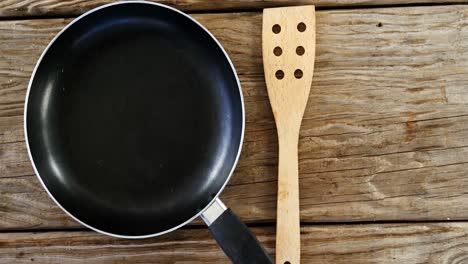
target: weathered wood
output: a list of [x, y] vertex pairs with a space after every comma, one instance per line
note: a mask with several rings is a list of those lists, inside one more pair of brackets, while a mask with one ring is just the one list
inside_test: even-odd
[[[186, 11], [232, 10], [245, 10], [259, 9], [271, 7], [312, 4], [321, 7], [325, 7], [372, 6], [417, 4], [464, 3], [464, 0], [343, 0], [339, 1], [333, 0], [224, 0], [220, 1], [206, 0], [150, 0], [150, 1], [162, 3]], [[2, 0], [0, 3], [0, 17], [35, 16], [63, 16], [78, 15], [98, 6], [114, 2], [111, 0], [70, 0], [66, 1], [60, 0]]]
[[[468, 8], [464, 6], [327, 11], [317, 12], [317, 51], [313, 85], [302, 125], [299, 147], [301, 218], [303, 222], [342, 221], [423, 220], [468, 219], [468, 177], [468, 50]], [[0, 21], [0, 229], [35, 228], [57, 228], [76, 225], [55, 207], [40, 188], [29, 164], [23, 140], [22, 123], [23, 102], [28, 78], [39, 55], [52, 37], [67, 21], [61, 19]], [[275, 220], [277, 163], [277, 137], [263, 77], [261, 50], [261, 15], [257, 13], [194, 15], [215, 34], [230, 54], [239, 73], [245, 97], [247, 126], [242, 155], [235, 173], [222, 198], [244, 220], [251, 222], [270, 222]]]
[[[396, 263], [465, 263], [468, 259], [468, 223], [399, 224], [339, 225], [313, 226], [302, 227], [301, 235], [303, 251], [302, 257], [304, 263]], [[206, 229], [182, 229], [161, 237], [142, 240], [126, 240], [109, 237], [91, 232], [4, 233], [0, 234], [0, 263], [45, 263], [49, 264], [58, 263], [222, 263], [229, 263]], [[269, 252], [273, 254], [274, 240], [274, 227], [252, 229]]]

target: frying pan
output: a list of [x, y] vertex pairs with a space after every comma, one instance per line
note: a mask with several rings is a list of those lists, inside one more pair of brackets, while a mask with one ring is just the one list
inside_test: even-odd
[[36, 175], [52, 199], [67, 213], [78, 222], [100, 233], [123, 238], [144, 238], [162, 235], [183, 226], [199, 216], [205, 221], [214, 237], [229, 258], [236, 263], [271, 263], [270, 258], [248, 228], [217, 198], [229, 180], [239, 157], [244, 133], [244, 109], [241, 88], [233, 65], [218, 41], [201, 25], [187, 15], [173, 8], [155, 3], [138, 1], [134, 2], [119, 2], [99, 7], [80, 16], [64, 28], [52, 41], [42, 54], [31, 77], [25, 102], [25, 134], [27, 147]]

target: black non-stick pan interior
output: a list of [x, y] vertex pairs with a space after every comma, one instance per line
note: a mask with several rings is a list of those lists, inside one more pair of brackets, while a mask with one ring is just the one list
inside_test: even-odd
[[84, 16], [65, 30], [53, 43], [42, 58], [33, 78], [27, 103], [26, 128], [31, 155], [40, 177], [51, 194], [67, 211], [86, 224], [105, 232], [126, 236], [140, 236], [159, 233], [172, 228], [193, 217], [217, 195], [226, 181], [237, 158], [243, 131], [243, 113], [241, 97], [235, 73], [227, 58], [214, 39], [196, 23], [178, 12], [157, 5], [132, 3], [109, 6]]

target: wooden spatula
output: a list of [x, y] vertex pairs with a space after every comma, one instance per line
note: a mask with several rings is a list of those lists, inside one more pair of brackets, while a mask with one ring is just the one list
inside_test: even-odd
[[298, 158], [298, 140], [301, 123], [307, 102], [313, 77], [315, 54], [315, 6], [298, 6], [292, 7], [263, 9], [263, 28], [262, 37], [264, 71], [270, 102], [276, 122], [279, 144], [278, 189], [277, 214], [276, 264], [300, 264], [300, 226], [299, 203]]

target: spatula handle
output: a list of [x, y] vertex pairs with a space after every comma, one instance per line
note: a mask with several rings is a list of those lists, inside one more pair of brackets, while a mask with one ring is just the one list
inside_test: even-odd
[[293, 135], [279, 139], [279, 155], [278, 178], [277, 222], [276, 247], [276, 263], [281, 264], [300, 264], [300, 228], [299, 193], [298, 168], [298, 138]]

